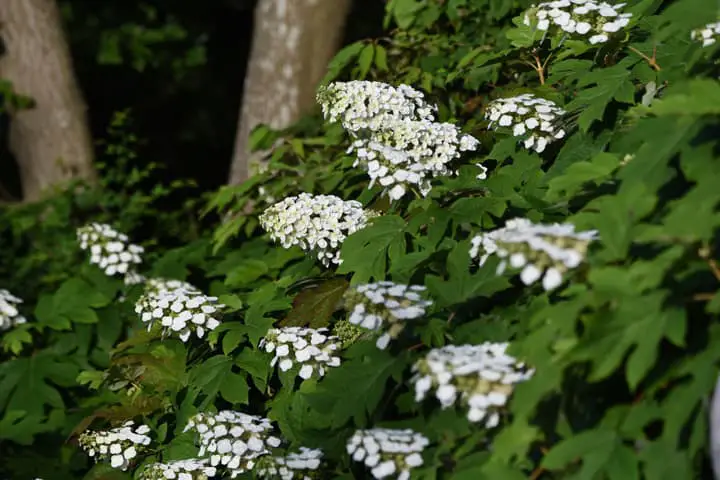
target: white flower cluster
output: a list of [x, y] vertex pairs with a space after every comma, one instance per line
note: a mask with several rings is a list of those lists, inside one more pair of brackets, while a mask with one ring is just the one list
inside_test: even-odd
[[199, 455], [203, 457], [209, 455], [211, 466], [224, 465], [230, 472], [231, 478], [253, 469], [258, 457], [268, 454], [271, 448], [275, 448], [281, 445], [280, 439], [272, 435], [273, 428], [269, 419], [228, 410], [224, 410], [214, 414], [208, 414], [200, 413], [191, 418], [184, 431], [192, 430], [198, 433], [200, 448]]
[[351, 81], [349, 82], [335, 82], [319, 89], [317, 95], [317, 101], [321, 105], [324, 116], [328, 121], [335, 122], [340, 121], [344, 129], [353, 133], [375, 132], [387, 128], [387, 125], [401, 119], [433, 121], [436, 107], [425, 102], [423, 93], [407, 85], [402, 85], [395, 87], [381, 82], [363, 81]]
[[208, 466], [208, 459], [187, 459], [183, 460], [172, 461], [168, 463], [154, 463], [144, 468], [139, 476], [139, 480], [207, 480], [216, 475], [217, 471], [216, 467]]
[[403, 197], [412, 186], [417, 186], [421, 195], [426, 196], [431, 190], [430, 178], [455, 174], [449, 167], [450, 162], [460, 157], [461, 152], [477, 150], [479, 143], [473, 136], [462, 134], [456, 125], [445, 123], [401, 119], [389, 124], [389, 128], [377, 132], [370, 138], [361, 138], [353, 142], [349, 152], [355, 150], [358, 157], [353, 166], [361, 165], [368, 173], [371, 179], [369, 189], [377, 182], [384, 187], [390, 199], [397, 200]]
[[633, 13], [621, 13], [625, 3], [612, 5], [603, 1], [585, 0], [556, 0], [554, 1], [544, 2], [532, 7], [525, 14], [523, 24], [533, 26], [539, 30], [553, 33], [559, 31], [572, 35], [576, 38], [588, 38], [591, 44], [595, 44], [607, 42], [612, 34], [627, 26]]
[[132, 460], [150, 444], [151, 440], [148, 434], [150, 429], [146, 424], [133, 429], [134, 421], [128, 421], [120, 427], [106, 431], [84, 432], [79, 437], [79, 444], [86, 451], [88, 455], [99, 460], [110, 460], [111, 467], [126, 470]]
[[314, 477], [309, 476], [308, 473], [319, 470], [324, 452], [320, 450], [301, 447], [298, 453], [291, 453], [284, 457], [272, 456], [265, 456], [258, 460], [255, 470], [257, 478], [263, 478], [287, 480], [292, 480], [296, 479], [305, 480], [310, 480]]
[[140, 255], [145, 251], [142, 247], [130, 243], [127, 235], [118, 232], [110, 226], [105, 224], [92, 223], [76, 230], [81, 249], [85, 250], [89, 249], [91, 254], [90, 263], [99, 266], [108, 276], [134, 274], [134, 270], [142, 261]]
[[708, 24], [701, 28], [696, 29], [691, 32], [691, 39], [697, 41], [701, 41], [703, 47], [707, 47], [715, 44], [720, 36], [720, 22], [714, 22]]
[[557, 122], [566, 112], [550, 100], [539, 98], [532, 94], [524, 94], [513, 97], [503, 98], [492, 101], [488, 106], [485, 115], [486, 119], [490, 121], [489, 128], [498, 127], [510, 129], [515, 137], [525, 137], [524, 144], [525, 148], [532, 149], [539, 153], [543, 152], [548, 144], [565, 136], [565, 131], [557, 126]]
[[279, 241], [284, 249], [297, 245], [306, 252], [313, 252], [325, 267], [341, 263], [340, 254], [340, 246], [347, 236], [365, 227], [369, 219], [377, 215], [376, 212], [364, 210], [358, 201], [345, 201], [333, 195], [312, 195], [305, 192], [299, 195], [288, 197], [266, 209], [260, 217], [261, 226], [268, 232], [274, 241]]
[[423, 401], [430, 391], [434, 391], [435, 396], [444, 409], [459, 403], [468, 408], [467, 419], [472, 422], [484, 422], [489, 429], [497, 426], [500, 420], [500, 411], [506, 404], [516, 384], [528, 379], [533, 373], [511, 356], [505, 354], [508, 343], [491, 343], [487, 342], [480, 345], [447, 346], [431, 350], [424, 358], [415, 363], [412, 370], [416, 373], [412, 380], [414, 384], [417, 402]]
[[597, 231], [576, 232], [573, 224], [534, 224], [527, 219], [515, 218], [507, 222], [505, 227], [473, 237], [470, 255], [474, 259], [482, 252], [479, 262], [482, 266], [489, 256], [495, 254], [502, 259], [497, 273], [502, 274], [508, 263], [513, 268], [518, 269], [522, 268], [520, 278], [525, 285], [531, 285], [543, 276], [542, 287], [547, 291], [557, 288], [563, 281], [563, 273], [578, 266], [584, 260], [589, 242], [597, 238]]
[[277, 364], [281, 371], [289, 371], [295, 363], [301, 365], [298, 375], [303, 379], [310, 379], [314, 374], [320, 377], [324, 376], [328, 367], [338, 367], [341, 362], [339, 357], [334, 354], [341, 349], [340, 338], [330, 335], [327, 328], [316, 329], [297, 327], [286, 327], [279, 329], [271, 328], [259, 345], [269, 353], [274, 353], [274, 357], [271, 362], [271, 368]]
[[317, 97], [326, 119], [330, 121], [340, 121], [343, 126], [355, 139], [348, 152], [356, 151], [358, 157], [353, 166], [362, 166], [368, 173], [371, 179], [370, 188], [377, 182], [384, 187], [384, 192], [393, 200], [398, 200], [414, 187], [424, 196], [430, 192], [432, 178], [456, 173], [448, 166], [450, 162], [460, 157], [462, 151], [475, 151], [479, 145], [479, 141], [470, 135], [462, 134], [457, 126], [447, 123], [439, 123], [435, 121], [436, 106], [427, 104], [422, 93], [406, 85], [395, 87], [379, 82], [359, 81], [333, 83], [320, 89]]
[[432, 305], [432, 301], [424, 299], [419, 293], [426, 290], [425, 286], [397, 284], [389, 281], [381, 281], [376, 283], [364, 284], [348, 289], [344, 296], [346, 308], [350, 311], [349, 322], [354, 325], [373, 331], [380, 331], [385, 330], [377, 340], [376, 344], [378, 348], [385, 349], [391, 340], [397, 337], [405, 327], [404, 321], [417, 318], [424, 315], [428, 306]]
[[19, 324], [26, 323], [26, 318], [20, 314], [17, 305], [23, 303], [23, 300], [11, 294], [8, 290], [0, 289], [0, 331], [8, 330]]
[[371, 472], [374, 478], [380, 479], [395, 475], [398, 480], [408, 480], [410, 476], [410, 469], [423, 465], [422, 452], [429, 443], [428, 439], [422, 435], [410, 429], [396, 429], [375, 428], [364, 430], [357, 430], [347, 443], [347, 451], [354, 461], [363, 462], [366, 466], [371, 468]]
[[[139, 298], [135, 306], [135, 312], [140, 315], [141, 320], [148, 325], [148, 330], [152, 329], [157, 321], [163, 328], [163, 334], [175, 334], [185, 343], [193, 332], [199, 338], [203, 338], [206, 332], [214, 330], [221, 323], [216, 317], [226, 305], [217, 303], [217, 297], [206, 296], [189, 284], [187, 288], [182, 286], [174, 289], [163, 289], [168, 283], [159, 283], [154, 286], [148, 281], [149, 286], [148, 291]], [[172, 285], [179, 281], [170, 281]]]

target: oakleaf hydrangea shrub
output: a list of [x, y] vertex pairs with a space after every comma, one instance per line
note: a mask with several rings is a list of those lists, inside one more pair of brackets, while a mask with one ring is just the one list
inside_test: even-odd
[[713, 22], [709, 23], [701, 28], [696, 29], [691, 32], [691, 39], [697, 41], [701, 43], [703, 47], [707, 47], [715, 44], [720, 36], [720, 22]]
[[271, 367], [277, 366], [282, 371], [289, 371], [295, 364], [300, 366], [298, 376], [305, 380], [315, 375], [319, 377], [324, 376], [328, 368], [340, 366], [341, 360], [337, 354], [341, 348], [340, 339], [329, 334], [329, 330], [325, 328], [316, 329], [297, 327], [285, 327], [280, 329], [271, 329], [261, 341], [259, 346], [269, 353], [273, 353], [274, 356], [270, 363]]
[[186, 343], [192, 334], [201, 339], [205, 337], [206, 333], [217, 328], [220, 324], [219, 316], [225, 306], [217, 302], [218, 298], [205, 295], [193, 287], [187, 288], [181, 285], [177, 288], [164, 289], [169, 285], [165, 282], [154, 286], [150, 286], [145, 294], [139, 298], [135, 306], [135, 311], [150, 330], [158, 323], [161, 327], [163, 335], [174, 335]]
[[356, 431], [347, 443], [347, 451], [354, 461], [361, 462], [369, 468], [374, 478], [379, 479], [391, 477], [400, 480], [409, 480], [411, 469], [421, 466], [424, 462], [422, 453], [429, 444], [429, 440], [421, 434], [410, 429], [399, 429], [373, 428], [369, 429]]
[[[595, 478], [712, 478], [709, 409], [720, 363], [718, 320], [718, 191], [717, 59], [701, 53], [701, 39], [690, 32], [717, 19], [716, 4], [702, 0], [636, 1], [604, 11], [580, 0], [547, 5], [547, 30], [522, 25], [529, 2], [386, 2], [390, 32], [381, 38], [349, 45], [333, 63], [328, 80], [372, 80], [378, 83], [336, 82], [329, 104], [336, 127], [316, 117], [283, 132], [267, 131], [267, 145], [276, 139], [266, 172], [240, 186], [222, 188], [209, 208], [224, 219], [212, 236], [168, 252], [158, 251], [159, 261], [142, 272], [150, 290], [156, 275], [193, 279], [203, 290], [172, 283], [145, 294], [159, 296], [180, 290], [189, 298], [211, 292], [229, 305], [219, 326], [196, 342], [194, 325], [186, 343], [143, 332], [147, 325], [114, 301], [121, 286], [94, 273], [67, 281], [58, 295], [43, 295], [36, 306], [11, 275], [1, 283], [24, 299], [30, 325], [0, 333], [3, 355], [0, 367], [0, 459], [0, 478], [81, 478], [86, 462], [68, 461], [64, 440], [82, 416], [139, 416], [158, 433], [158, 444], [129, 460], [128, 473], [137, 479], [145, 466], [188, 458], [216, 469], [216, 477], [315, 478], [576, 478], [590, 471]], [[418, 146], [397, 140], [414, 121], [428, 131], [469, 132], [483, 144], [437, 166], [447, 169], [439, 179], [428, 169], [420, 184], [401, 179], [368, 191], [360, 181], [373, 160], [380, 165], [375, 181], [411, 168], [400, 162], [381, 172], [383, 157], [405, 159]], [[320, 330], [336, 348], [327, 355], [343, 359], [338, 366], [316, 363], [308, 380], [292, 382], [308, 353], [289, 338], [266, 352], [268, 331], [277, 336], [287, 328]], [[18, 470], [35, 464], [37, 445], [18, 442], [56, 440], [53, 465], [78, 475]], [[428, 138], [419, 162], [457, 154], [459, 142]], [[266, 204], [257, 196], [260, 183], [263, 197], [282, 201], [262, 217], [277, 245], [266, 241], [259, 225]], [[485, 117], [493, 108], [531, 110], [500, 123]], [[526, 91], [535, 100], [551, 97], [556, 104], [517, 102]], [[387, 197], [398, 184], [407, 190], [399, 202]], [[420, 199], [423, 180], [432, 181], [433, 192]], [[320, 262], [283, 249], [296, 245]], [[334, 199], [315, 209], [311, 203], [323, 195]], [[42, 413], [17, 418], [19, 407]], [[285, 357], [293, 362], [288, 374], [279, 367]], [[371, 221], [365, 206], [384, 213]], [[177, 468], [168, 475], [202, 475]], [[288, 349], [271, 367], [279, 345]], [[59, 416], [58, 397], [70, 413]], [[527, 148], [521, 141], [538, 136]]]
[[0, 331], [8, 330], [19, 324], [26, 323], [26, 318], [19, 313], [18, 306], [24, 301], [4, 289], [0, 289]]
[[141, 254], [145, 251], [142, 247], [129, 242], [128, 236], [117, 231], [107, 224], [92, 223], [77, 230], [77, 235], [81, 250], [90, 250], [90, 263], [98, 266], [109, 276], [133, 274], [135, 269], [142, 263]]
[[273, 434], [274, 428], [269, 419], [230, 410], [224, 410], [215, 414], [201, 413], [194, 416], [190, 419], [184, 430], [195, 432], [200, 448], [199, 457], [209, 456], [210, 465], [216, 467], [220, 465], [229, 471], [232, 478], [254, 468], [258, 457], [270, 453], [272, 449], [280, 446], [281, 440]]
[[108, 461], [112, 467], [122, 470], [127, 470], [136, 457], [146, 450], [151, 443], [151, 439], [148, 435], [150, 428], [146, 425], [134, 426], [134, 421], [128, 421], [120, 427], [104, 431], [88, 431], [81, 434], [78, 440], [80, 445], [88, 455], [98, 461]]
[[362, 204], [353, 200], [345, 201], [333, 195], [314, 195], [304, 193], [285, 199], [266, 209], [260, 217], [261, 226], [270, 234], [271, 239], [280, 243], [283, 248], [290, 248], [297, 245], [303, 250], [314, 255], [325, 267], [341, 264], [340, 246], [347, 236], [365, 227], [370, 219], [378, 215], [374, 212], [363, 209]]
[[531, 149], [539, 153], [543, 152], [548, 144], [564, 137], [566, 132], [557, 125], [566, 112], [551, 101], [536, 97], [532, 94], [523, 94], [514, 97], [497, 99], [489, 104], [486, 111], [486, 118], [489, 122], [488, 128], [511, 130], [513, 136], [525, 138], [523, 143], [526, 148]]
[[612, 4], [605, 2], [597, 2], [590, 0], [555, 0], [548, 2], [543, 2], [532, 7], [524, 16], [523, 23], [536, 28], [541, 31], [546, 31], [551, 34], [559, 33], [576, 38], [587, 39], [590, 44], [606, 43], [612, 34], [618, 32], [629, 24], [632, 14], [622, 12], [625, 3]]
[[517, 218], [508, 221], [504, 227], [487, 233], [478, 234], [472, 238], [470, 256], [475, 259], [479, 257], [481, 267], [492, 254], [501, 258], [497, 273], [501, 275], [508, 265], [514, 269], [521, 269], [520, 278], [525, 285], [531, 285], [541, 278], [544, 290], [553, 290], [562, 284], [563, 276], [566, 272], [579, 266], [585, 258], [589, 243], [597, 238], [597, 231], [576, 232], [573, 224], [534, 224], [527, 219]]
[[254, 470], [257, 478], [266, 479], [296, 480], [311, 480], [315, 478], [323, 478], [318, 475], [321, 465], [323, 457], [323, 452], [318, 449], [312, 449], [305, 447], [300, 447], [299, 451], [290, 453], [285, 456], [273, 456], [267, 455], [260, 458]]
[[483, 422], [488, 429], [499, 425], [501, 413], [506, 406], [516, 384], [527, 380], [533, 373], [525, 365], [506, 353], [508, 343], [491, 343], [487, 342], [479, 345], [449, 345], [429, 351], [426, 356], [413, 365], [414, 376], [412, 380], [414, 385], [416, 401], [422, 401], [432, 393], [443, 409], [459, 404], [468, 409], [467, 417], [470, 422]]
[[149, 465], [142, 470], [139, 477], [140, 480], [207, 480], [216, 476], [218, 470], [214, 467], [208, 465], [208, 459], [187, 459], [173, 461], [166, 463], [154, 463]]
[[421, 292], [425, 291], [426, 287], [419, 285], [405, 285], [387, 281], [383, 281], [375, 283], [364, 284], [348, 289], [344, 296], [346, 307], [350, 313], [348, 322], [361, 328], [380, 333], [376, 341], [377, 348], [386, 349], [391, 339], [396, 338], [405, 329], [405, 321], [419, 318], [425, 315], [427, 307], [431, 306], [433, 301], [423, 298]]

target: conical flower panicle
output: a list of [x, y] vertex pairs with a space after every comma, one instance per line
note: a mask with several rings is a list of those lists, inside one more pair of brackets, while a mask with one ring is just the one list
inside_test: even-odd
[[499, 424], [501, 412], [507, 403], [515, 384], [529, 379], [533, 372], [515, 359], [505, 353], [509, 344], [487, 342], [480, 345], [447, 346], [431, 350], [425, 357], [414, 364], [413, 368], [414, 376], [412, 380], [418, 402], [423, 401], [432, 391], [443, 409], [458, 404], [468, 409], [467, 418], [472, 422], [483, 422], [487, 428], [493, 428]]
[[548, 144], [565, 137], [565, 131], [557, 125], [566, 112], [551, 101], [536, 97], [532, 94], [523, 94], [518, 96], [498, 99], [489, 103], [484, 116], [490, 122], [488, 128], [511, 130], [514, 137], [525, 137], [524, 144], [525, 148], [531, 149], [539, 153], [543, 152]]
[[437, 107], [426, 103], [422, 92], [404, 84], [396, 87], [381, 82], [365, 81], [351, 81], [347, 82], [335, 82], [317, 89], [317, 101], [321, 106], [325, 119], [331, 122], [340, 122], [345, 130], [354, 135], [377, 131], [387, 128], [388, 123], [402, 119], [432, 121]]
[[273, 353], [274, 357], [271, 362], [271, 367], [277, 366], [281, 371], [288, 371], [295, 365], [301, 365], [298, 376], [305, 380], [313, 376], [320, 377], [324, 376], [328, 368], [340, 366], [341, 361], [337, 354], [342, 347], [338, 338], [329, 334], [329, 330], [325, 328], [316, 329], [297, 327], [285, 327], [280, 329], [274, 328], [269, 330], [265, 337], [261, 341], [259, 346], [269, 353]]
[[397, 337], [404, 329], [406, 320], [414, 319], [424, 316], [428, 306], [432, 305], [432, 301], [424, 299], [421, 294], [427, 288], [419, 285], [403, 285], [388, 281], [381, 281], [376, 283], [364, 284], [348, 289], [344, 296], [346, 308], [350, 313], [348, 321], [352, 324], [368, 330], [381, 333], [377, 340], [376, 345], [381, 349], [385, 349], [391, 340]]
[[154, 463], [149, 465], [143, 469], [139, 476], [139, 480], [207, 480], [214, 477], [217, 473], [217, 468], [209, 465], [208, 459], [186, 459], [173, 461], [166, 463]]
[[551, 34], [560, 33], [568, 35], [577, 40], [587, 40], [591, 45], [607, 42], [611, 35], [621, 30], [629, 24], [632, 13], [623, 13], [622, 9], [627, 4], [621, 3], [613, 5], [603, 1], [583, 0], [556, 0], [540, 3], [532, 7], [525, 13], [523, 23]]
[[150, 428], [145, 424], [133, 429], [134, 422], [128, 421], [120, 427], [105, 431], [89, 431], [82, 433], [79, 437], [79, 444], [86, 453], [96, 461], [109, 461], [111, 466], [125, 471], [134, 459], [147, 448], [151, 441], [148, 435]]
[[479, 259], [479, 264], [483, 265], [490, 255], [496, 255], [502, 259], [497, 273], [502, 274], [508, 265], [512, 268], [521, 270], [520, 277], [524, 284], [531, 285], [542, 277], [543, 288], [548, 291], [556, 288], [562, 284], [564, 273], [579, 266], [584, 260], [589, 243], [597, 238], [597, 231], [576, 232], [573, 224], [534, 224], [526, 219], [516, 218], [508, 221], [504, 227], [490, 232], [476, 235], [471, 241], [470, 257]]
[[338, 197], [330, 195], [314, 195], [303, 193], [297, 196], [291, 196], [265, 210], [260, 216], [260, 224], [270, 235], [271, 239], [280, 243], [283, 248], [290, 248], [297, 245], [304, 251], [313, 254], [324, 266], [339, 265], [342, 261], [340, 257], [340, 248], [346, 237], [366, 226], [370, 218], [377, 216], [376, 212], [364, 210], [358, 201], [344, 201]]
[[423, 464], [422, 452], [429, 444], [429, 440], [421, 434], [409, 429], [397, 429], [374, 428], [365, 430], [357, 430], [347, 443], [347, 452], [354, 461], [362, 462], [370, 469], [374, 478], [379, 479], [391, 477], [401, 480], [408, 480], [410, 476], [410, 470]]
[[322, 462], [323, 454], [321, 450], [304, 447], [300, 447], [298, 452], [290, 453], [285, 456], [264, 456], [259, 459], [254, 471], [258, 479], [304, 480], [318, 480], [322, 478], [319, 474], [319, 470]]
[[175, 335], [185, 343], [193, 333], [199, 338], [203, 338], [207, 332], [212, 331], [220, 325], [219, 315], [226, 306], [217, 302], [217, 297], [206, 296], [189, 284], [174, 289], [164, 290], [168, 283], [161, 283], [155, 285], [151, 284], [144, 294], [139, 298], [135, 306], [135, 312], [140, 315], [141, 320], [148, 325], [150, 331], [156, 323], [160, 323], [164, 335]]
[[197, 432], [200, 449], [199, 453], [200, 457], [209, 457], [210, 465], [216, 467], [220, 465], [224, 467], [229, 471], [232, 478], [253, 469], [259, 457], [269, 454], [273, 449], [280, 446], [281, 440], [272, 434], [274, 430], [269, 419], [229, 410], [224, 410], [214, 414], [202, 413], [192, 416], [184, 430]]
[[142, 263], [141, 254], [145, 251], [142, 247], [129, 243], [129, 238], [125, 234], [118, 232], [107, 224], [92, 223], [76, 230], [81, 250], [90, 250], [91, 255], [90, 263], [99, 266], [107, 276], [134, 274], [134, 270]]
[[10, 329], [17, 325], [22, 324], [27, 322], [26, 318], [19, 313], [18, 306], [19, 304], [23, 303], [23, 300], [15, 296], [5, 289], [0, 289], [0, 332]]
[[369, 189], [377, 182], [384, 188], [384, 192], [393, 200], [398, 200], [415, 186], [424, 197], [431, 191], [431, 178], [453, 175], [455, 171], [449, 167], [449, 163], [461, 157], [461, 152], [477, 150], [479, 143], [474, 137], [461, 133], [457, 126], [447, 123], [401, 119], [387, 123], [386, 128], [375, 133], [372, 137], [357, 139], [348, 151], [356, 151], [357, 159], [353, 166], [359, 165], [366, 170], [371, 180]]

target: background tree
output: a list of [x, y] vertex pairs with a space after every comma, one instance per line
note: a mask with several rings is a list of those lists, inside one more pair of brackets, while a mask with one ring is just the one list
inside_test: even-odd
[[9, 147], [19, 167], [24, 199], [29, 200], [38, 199], [44, 189], [72, 178], [95, 179], [92, 143], [83, 98], [75, 79], [71, 57], [62, 26], [59, 10], [54, 0], [4, 0], [0, 5], [1, 32], [6, 52], [0, 58], [0, 77], [9, 80], [21, 94], [31, 97], [34, 104], [29, 108], [10, 112]]
[[327, 65], [337, 49], [342, 39], [345, 21], [350, 5], [350, 0], [260, 0], [256, 7], [252, 47], [244, 83], [244, 92], [229, 179], [229, 183], [236, 184], [248, 178], [253, 165], [260, 161], [263, 152], [250, 153], [249, 148], [250, 133], [258, 124], [266, 124], [275, 129], [281, 129], [289, 126], [314, 105], [316, 86], [325, 74]]

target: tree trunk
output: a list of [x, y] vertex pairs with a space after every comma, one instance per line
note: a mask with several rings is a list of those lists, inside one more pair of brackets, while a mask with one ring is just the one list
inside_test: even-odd
[[262, 161], [263, 152], [249, 153], [249, 135], [258, 124], [266, 124], [275, 129], [288, 127], [314, 106], [316, 86], [325, 74], [328, 63], [337, 50], [341, 41], [350, 0], [259, 0], [255, 13], [253, 41], [245, 82], [237, 134], [229, 179], [229, 184], [238, 184], [249, 177], [254, 166]]
[[0, 77], [10, 81], [18, 93], [31, 97], [35, 103], [32, 108], [10, 112], [9, 146], [19, 166], [24, 200], [37, 200], [46, 188], [73, 178], [95, 179], [92, 142], [83, 99], [75, 78], [68, 44], [64, 35], [59, 9], [54, 0], [0, 0], [0, 31], [6, 50], [4, 55], [0, 56]]

